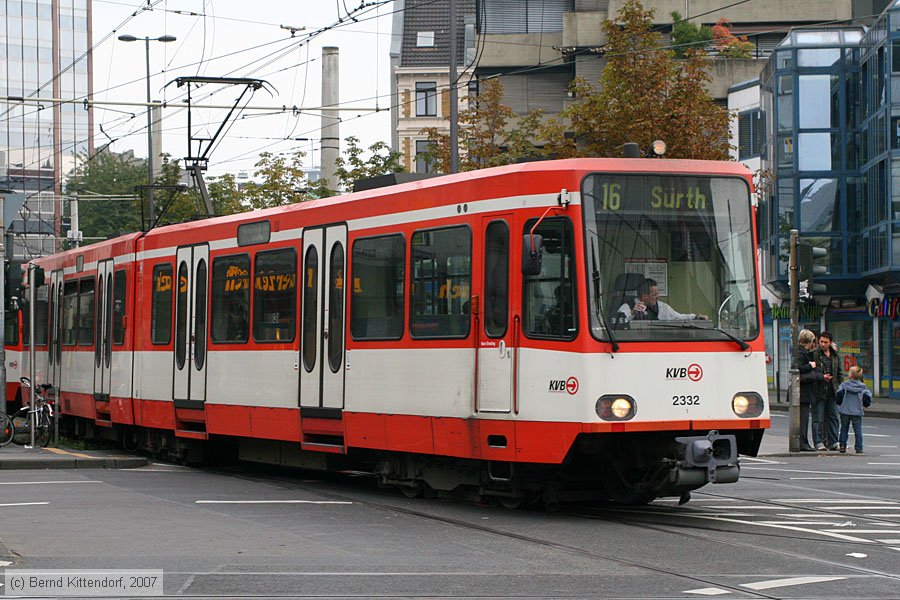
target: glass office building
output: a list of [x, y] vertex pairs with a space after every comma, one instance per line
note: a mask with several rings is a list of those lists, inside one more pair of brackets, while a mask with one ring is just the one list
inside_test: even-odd
[[[23, 260], [56, 250], [56, 238], [60, 235], [63, 179], [81, 157], [90, 153], [92, 146], [92, 111], [81, 104], [24, 103], [6, 100], [0, 106], [0, 191], [26, 194], [26, 204], [16, 220], [6, 224], [11, 234], [11, 256]], [[0, 0], [0, 97], [87, 98], [91, 94], [90, 15], [90, 0]]]
[[[815, 281], [827, 284], [827, 292], [806, 303], [801, 325], [814, 330], [828, 329], [840, 345], [844, 370], [859, 364], [866, 373], [866, 381], [884, 395], [900, 395], [900, 0], [894, 0], [869, 29], [794, 30], [781, 42], [760, 76], [760, 120], [765, 123], [765, 141], [760, 149], [765, 183], [760, 192], [759, 215], [762, 272], [764, 284], [783, 298], [783, 305], [772, 310], [766, 337], [778, 344], [777, 356], [788, 357], [790, 321], [783, 308], [788, 302], [788, 243], [790, 229], [797, 228], [801, 240], [829, 250], [822, 262], [828, 273]], [[778, 372], [789, 368], [789, 360], [778, 360]]]

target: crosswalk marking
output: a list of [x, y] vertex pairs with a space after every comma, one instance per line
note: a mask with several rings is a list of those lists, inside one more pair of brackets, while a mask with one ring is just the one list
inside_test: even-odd
[[823, 577], [798, 577], [772, 580], [746, 584], [740, 586], [757, 591], [775, 588], [833, 581], [847, 579], [844, 577], [827, 576]]

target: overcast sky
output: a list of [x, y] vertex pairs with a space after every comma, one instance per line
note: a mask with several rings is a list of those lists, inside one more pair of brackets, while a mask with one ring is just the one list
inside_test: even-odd
[[[342, 113], [341, 140], [353, 134], [367, 147], [378, 140], [390, 144], [389, 110], [370, 115], [372, 108], [389, 109], [389, 56], [393, 2], [355, 12], [360, 0], [162, 0], [149, 0], [153, 10], [140, 10], [148, 0], [93, 0], [94, 92], [95, 101], [146, 101], [145, 42], [118, 42], [117, 35], [151, 36], [174, 35], [179, 39], [171, 43], [150, 42], [151, 97], [175, 104], [183, 101], [184, 89], [168, 83], [180, 76], [251, 77], [267, 80], [274, 89], [271, 95], [260, 89], [249, 102], [251, 106], [319, 107], [321, 96], [321, 47], [334, 45], [340, 49], [340, 97], [342, 105], [362, 110]], [[300, 148], [309, 153], [313, 147], [315, 164], [319, 165], [319, 113], [294, 115], [290, 110], [285, 113], [245, 111], [210, 155], [209, 175], [245, 171], [251, 174], [260, 151], [287, 152]], [[119, 152], [130, 149], [142, 158], [147, 156], [146, 117], [143, 107], [111, 106], [111, 110], [95, 109], [95, 147], [115, 139], [112, 149]], [[187, 155], [187, 111], [167, 108], [164, 113], [163, 151], [178, 159]], [[237, 88], [206, 87], [194, 94], [194, 103], [229, 104], [237, 97]], [[211, 137], [221, 122], [226, 110], [197, 109], [192, 116], [195, 123], [208, 124], [206, 131]], [[280, 25], [305, 29], [292, 35]], [[298, 137], [313, 138], [314, 142], [293, 140]], [[346, 19], [349, 10], [359, 22]], [[325, 27], [335, 27], [316, 35], [309, 37]], [[136, 10], [138, 14], [118, 28]], [[119, 28], [107, 41], [102, 39]]]

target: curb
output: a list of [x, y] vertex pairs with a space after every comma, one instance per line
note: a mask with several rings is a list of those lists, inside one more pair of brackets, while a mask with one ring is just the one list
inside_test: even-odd
[[19, 457], [15, 458], [0, 458], [0, 470], [80, 469], [123, 469], [144, 467], [149, 464], [148, 459], [140, 457], [109, 457], [75, 458], [46, 458]]
[[[884, 411], [870, 408], [865, 411], [865, 417], [889, 418], [893, 418], [895, 419], [900, 418], [900, 412], [896, 411]], [[790, 405], [786, 403], [770, 403], [769, 406], [770, 411], [779, 412], [789, 412]]]

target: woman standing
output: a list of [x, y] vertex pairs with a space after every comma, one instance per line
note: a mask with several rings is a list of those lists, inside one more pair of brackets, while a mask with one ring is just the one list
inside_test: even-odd
[[815, 390], [816, 382], [823, 380], [823, 375], [816, 367], [816, 363], [811, 359], [816, 343], [816, 336], [812, 331], [804, 329], [798, 335], [798, 346], [796, 362], [799, 373], [800, 387], [800, 431], [801, 451], [814, 451], [814, 447], [810, 444], [808, 436], [811, 406], [815, 400]]

